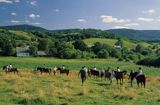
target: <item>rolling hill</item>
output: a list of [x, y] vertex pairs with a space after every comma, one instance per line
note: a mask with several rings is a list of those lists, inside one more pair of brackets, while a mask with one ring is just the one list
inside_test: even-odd
[[92, 34], [92, 36], [95, 36], [91, 33], [99, 34], [100, 38], [101, 36], [103, 37], [107, 35], [107, 34], [112, 35], [112, 37], [122, 36], [130, 39], [143, 40], [147, 40], [151, 41], [156, 40], [160, 40], [160, 30], [142, 30], [126, 29], [114, 29], [106, 30], [106, 32], [102, 30], [94, 29], [69, 29], [53, 30], [48, 30], [40, 27], [29, 25], [23, 24], [25, 25], [21, 25], [5, 26], [1, 26], [0, 29], [12, 30], [21, 31], [29, 32], [34, 31], [52, 34], [57, 35], [58, 32], [58, 36], [65, 36], [66, 34], [73, 35], [77, 35], [82, 34], [88, 32], [90, 32], [86, 34]]
[[135, 39], [138, 40], [136, 39], [141, 40], [149, 40], [149, 41], [153, 40], [151, 41], [156, 40], [160, 40], [160, 30], [140, 30], [126, 29], [111, 29], [106, 31], [112, 32], [117, 36], [123, 36], [131, 39]]
[[23, 25], [19, 25], [5, 26], [1, 26], [0, 29], [12, 30], [21, 31], [44, 31], [42, 32], [48, 31], [46, 29], [39, 27], [25, 24]]
[[[89, 46], [93, 46], [94, 43], [99, 42], [107, 44], [111, 46], [115, 46], [114, 45], [117, 41], [117, 39], [110, 39], [104, 38], [106, 39], [102, 38], [88, 38], [90, 39], [85, 39], [84, 42]], [[131, 48], [135, 48], [137, 44], [140, 44], [145, 47], [149, 47], [147, 46], [151, 45], [145, 42], [136, 42], [138, 43], [134, 42], [133, 42], [129, 40], [123, 40], [124, 42], [124, 47]]]

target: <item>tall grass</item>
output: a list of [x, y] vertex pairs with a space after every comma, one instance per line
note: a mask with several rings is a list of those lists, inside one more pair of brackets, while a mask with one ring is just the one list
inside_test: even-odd
[[33, 74], [32, 72], [28, 71], [20, 71], [19, 75], [13, 74], [6, 74], [2, 72], [0, 74], [0, 105], [143, 105], [159, 105], [160, 103], [160, 92], [159, 90], [160, 86], [159, 82], [160, 78], [158, 77], [151, 77], [147, 79], [147, 85], [145, 89], [143, 88], [138, 88], [134, 80], [134, 86], [132, 89], [130, 86], [129, 80], [127, 79], [126, 78], [123, 85], [117, 85], [115, 80], [113, 80], [113, 83], [114, 84], [110, 85], [108, 80], [106, 81], [102, 81], [99, 79], [95, 79], [87, 77], [87, 79], [84, 85], [85, 86], [81, 86], [81, 82], [79, 77], [78, 76], [76, 71], [71, 71], [71, 73], [69, 76], [61, 75], [59, 73], [54, 76], [52, 73], [52, 75], [44, 74], [43, 75], [37, 74]]

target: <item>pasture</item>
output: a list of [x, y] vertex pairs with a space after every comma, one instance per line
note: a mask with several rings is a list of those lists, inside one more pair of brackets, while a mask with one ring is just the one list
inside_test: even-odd
[[[139, 66], [134, 64], [130, 62], [118, 62], [114, 59], [94, 59], [90, 60], [82, 59], [76, 59], [67, 60], [63, 59], [47, 58], [24, 58], [4, 57], [0, 57], [0, 67], [11, 63], [13, 66], [18, 68], [20, 74], [13, 74], [11, 73], [6, 75], [1, 68], [0, 77], [0, 105], [143, 105], [160, 105], [160, 76], [159, 78], [160, 73], [158, 68], [148, 67], [142, 67], [144, 74], [146, 74], [147, 78], [146, 88], [138, 88], [135, 80], [131, 89], [129, 81], [126, 77], [123, 85], [117, 85], [114, 78], [113, 83], [111, 86], [108, 80], [103, 80], [91, 78], [87, 77], [87, 79], [83, 87], [81, 86], [81, 82], [78, 76], [78, 72], [83, 65], [86, 65], [87, 67], [91, 67], [95, 66], [100, 69], [105, 68], [109, 66], [114, 70], [119, 65], [120, 69], [129, 71], [132, 69], [136, 70]], [[46, 74], [40, 75], [41, 73], [35, 74], [31, 71], [34, 70], [36, 66], [43, 66], [44, 63], [46, 66], [51, 68], [55, 66], [60, 66], [64, 64], [67, 68], [71, 70], [69, 76], [57, 74], [53, 76], [53, 72], [51, 75]]]
[[[93, 43], [99, 42], [110, 45], [110, 46], [114, 46], [117, 41], [116, 39], [111, 39], [97, 38], [88, 38], [90, 39], [85, 39], [84, 41], [87, 45], [92, 46], [95, 44]], [[135, 48], [137, 44], [139, 44], [145, 47], [147, 47], [151, 45], [145, 42], [140, 42], [136, 43], [128, 40], [123, 40], [124, 42], [124, 47], [131, 49], [129, 48]]]

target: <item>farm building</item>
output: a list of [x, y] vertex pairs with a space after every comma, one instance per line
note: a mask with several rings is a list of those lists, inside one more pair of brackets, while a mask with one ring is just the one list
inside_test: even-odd
[[43, 57], [47, 56], [46, 52], [44, 51], [37, 51], [37, 55], [41, 57]]
[[29, 57], [30, 55], [29, 50], [29, 46], [25, 46], [27, 47], [16, 47], [16, 56], [19, 57]]

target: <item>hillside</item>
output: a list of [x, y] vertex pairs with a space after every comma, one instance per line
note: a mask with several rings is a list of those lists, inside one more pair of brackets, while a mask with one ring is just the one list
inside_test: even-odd
[[23, 25], [19, 25], [5, 26], [1, 26], [0, 28], [3, 29], [11, 30], [22, 31], [44, 31], [42, 32], [47, 31], [46, 29], [39, 27], [25, 24]]
[[74, 37], [72, 36], [76, 37], [73, 35], [78, 35], [80, 38], [81, 34], [82, 34], [86, 33], [88, 37], [94, 37], [98, 35], [100, 36], [98, 37], [109, 37], [113, 38], [119, 36], [117, 37], [121, 36], [132, 39], [141, 40], [160, 40], [160, 30], [141, 30], [125, 29], [114, 29], [106, 30], [106, 32], [102, 30], [94, 29], [70, 29], [54, 30], [48, 30], [40, 27], [29, 25], [23, 24], [25, 25], [21, 25], [5, 26], [1, 26], [0, 29], [12, 30], [21, 31], [32, 32], [34, 31], [50, 35], [50, 36], [59, 38], [68, 36], [67, 38], [71, 36]]
[[[117, 39], [111, 39], [97, 38], [88, 38], [90, 39], [85, 39], [84, 41], [88, 46], [92, 46], [95, 44], [93, 43], [99, 42], [107, 44], [111, 46], [115, 46], [114, 45], [117, 41]], [[149, 47], [147, 46], [151, 45], [145, 42], [138, 42], [136, 43], [129, 40], [123, 40], [124, 44], [124, 47], [126, 47], [130, 49], [131, 48], [135, 48], [137, 44], [140, 44], [145, 47]]]
[[123, 36], [131, 39], [146, 40], [160, 40], [160, 30], [140, 30], [126, 29], [110, 29], [112, 30], [108, 30], [106, 31], [113, 32], [115, 34], [117, 35], [115, 36]]

